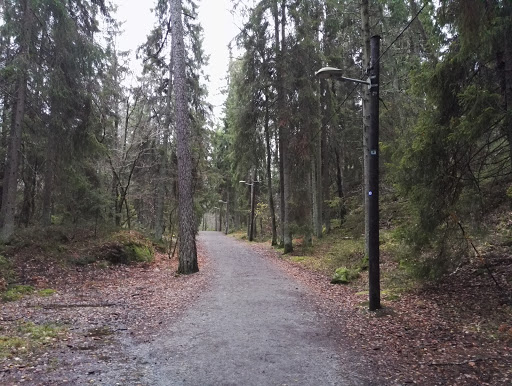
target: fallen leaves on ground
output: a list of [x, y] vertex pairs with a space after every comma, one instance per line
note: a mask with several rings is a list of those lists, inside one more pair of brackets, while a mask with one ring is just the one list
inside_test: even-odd
[[[478, 265], [468, 264], [438, 284], [424, 287], [404, 294], [396, 301], [384, 301], [382, 310], [374, 313], [367, 311], [367, 293], [357, 291], [354, 287], [330, 284], [330, 277], [307, 269], [299, 263], [284, 258], [264, 244], [253, 244], [253, 247], [263, 252], [285, 271], [311, 289], [321, 310], [329, 315], [342, 337], [341, 346], [354, 348], [366, 359], [387, 384], [460, 385], [512, 385], [512, 310], [509, 297], [512, 259], [500, 257], [503, 266], [493, 265], [501, 287], [497, 287], [491, 278]], [[365, 287], [368, 279], [363, 277], [359, 285]], [[492, 258], [487, 264], [494, 264]]]
[[37, 288], [51, 288], [56, 290], [54, 295], [45, 297], [34, 294], [15, 302], [2, 303], [0, 314], [0, 336], [19, 336], [20, 324], [31, 323], [38, 326], [51, 325], [60, 327], [60, 336], [51, 339], [43, 345], [30, 347], [16, 347], [4, 358], [0, 357], [0, 384], [7, 384], [68, 384], [101, 382], [101, 372], [112, 365], [127, 366], [129, 359], [122, 347], [122, 341], [141, 342], [151, 341], [157, 334], [161, 325], [178, 315], [194, 302], [208, 282], [209, 266], [200, 247], [197, 254], [202, 269], [200, 273], [188, 276], [176, 276], [178, 261], [158, 252], [154, 263], [129, 266], [122, 265], [106, 267], [96, 264], [77, 267], [62, 266], [58, 264], [47, 265], [47, 271], [41, 272], [41, 263], [27, 259], [22, 272], [28, 283]]

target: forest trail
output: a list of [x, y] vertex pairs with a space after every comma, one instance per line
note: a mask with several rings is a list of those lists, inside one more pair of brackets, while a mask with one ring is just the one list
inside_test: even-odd
[[139, 362], [137, 366], [145, 383], [155, 385], [353, 385], [370, 384], [365, 375], [356, 372], [360, 365], [360, 359], [351, 355], [348, 346], [345, 352], [339, 352], [331, 322], [315, 310], [308, 297], [306, 289], [275, 267], [270, 261], [247, 245], [217, 232], [201, 232], [199, 242], [207, 252], [214, 272], [209, 291], [205, 292], [196, 303], [167, 327], [162, 329], [162, 335], [151, 342], [133, 347]]

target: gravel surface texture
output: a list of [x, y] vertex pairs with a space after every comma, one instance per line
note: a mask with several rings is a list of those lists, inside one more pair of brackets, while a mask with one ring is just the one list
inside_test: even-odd
[[341, 352], [334, 325], [317, 310], [304, 287], [284, 273], [267, 258], [247, 245], [216, 232], [202, 232], [198, 238], [208, 255], [214, 272], [208, 291], [202, 295], [201, 299], [176, 320], [153, 341], [132, 347], [137, 358], [139, 375], [144, 383], [155, 385], [359, 385], [370, 384], [366, 375], [355, 372], [361, 368], [361, 359], [351, 355], [348, 347]]

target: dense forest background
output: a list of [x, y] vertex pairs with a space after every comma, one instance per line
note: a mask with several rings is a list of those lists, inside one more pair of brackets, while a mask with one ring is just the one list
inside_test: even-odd
[[[195, 217], [190, 219], [197, 228], [220, 230], [227, 218], [227, 230], [251, 228], [251, 196], [255, 219], [253, 232], [290, 252], [298, 241], [303, 247], [339, 228], [346, 237], [365, 237], [363, 185], [367, 155], [366, 136], [368, 123], [367, 90], [360, 85], [314, 78], [315, 71], [326, 65], [342, 68], [348, 78], [367, 78], [370, 36], [380, 34], [382, 50], [380, 76], [381, 226], [398, 246], [398, 253], [420, 265], [428, 277], [456, 268], [460, 261], [492, 239], [503, 246], [510, 242], [509, 210], [512, 197], [512, 2], [508, 0], [445, 0], [425, 3], [414, 0], [291, 0], [233, 1], [233, 11], [244, 20], [227, 74], [225, 117], [217, 123], [208, 104], [204, 69], [207, 59], [195, 2], [187, 0], [183, 3], [184, 40], [186, 51], [186, 94]], [[171, 46], [173, 21], [168, 1], [158, 0], [154, 5], [156, 26], [138, 53], [144, 59], [144, 69], [135, 86], [126, 86], [127, 54], [115, 48], [120, 29], [111, 5], [103, 0], [6, 0], [1, 2], [0, 41], [0, 241], [9, 243], [19, 230], [60, 226], [95, 229], [138, 229], [159, 240], [177, 234], [179, 186], [175, 75]]]

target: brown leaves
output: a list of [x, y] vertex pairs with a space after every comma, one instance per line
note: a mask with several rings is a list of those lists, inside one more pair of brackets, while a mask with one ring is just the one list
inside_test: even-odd
[[[332, 317], [334, 328], [341, 331], [340, 344], [346, 345], [348, 339], [362, 358], [367, 358], [376, 370], [375, 376], [385, 379], [379, 383], [394, 384], [416, 383], [420, 384], [495, 385], [512, 383], [512, 354], [511, 339], [505, 338], [510, 332], [512, 316], [512, 307], [503, 304], [502, 296], [484, 272], [469, 266], [462, 269], [448, 280], [437, 285], [401, 295], [398, 301], [386, 301], [384, 296], [384, 309], [374, 313], [367, 312], [367, 292], [357, 293], [354, 288], [329, 284], [330, 277], [309, 271], [302, 265], [281, 259], [265, 246], [259, 246], [281, 268], [311, 289], [321, 310]], [[503, 272], [495, 268], [497, 275], [510, 277], [510, 265]]]
[[4, 358], [0, 357], [0, 384], [13, 384], [25, 380], [37, 380], [42, 383], [87, 383], [102, 378], [102, 382], [114, 384], [104, 377], [107, 369], [113, 361], [119, 367], [130, 367], [129, 358], [124, 358], [123, 343], [128, 339], [138, 341], [151, 341], [158, 332], [162, 323], [180, 314], [198, 295], [207, 282], [208, 265], [199, 250], [199, 261], [204, 272], [188, 276], [176, 276], [177, 261], [168, 259], [165, 254], [158, 254], [154, 263], [135, 266], [107, 266], [92, 264], [81, 267], [52, 266], [53, 270], [46, 270], [40, 263], [28, 261], [23, 268], [27, 277], [37, 277], [37, 281], [58, 291], [51, 297], [29, 296], [20, 301], [2, 304], [0, 315], [3, 330], [0, 335], [7, 334], [9, 328], [13, 332], [21, 321], [30, 321], [37, 325], [48, 323], [62, 325], [67, 332], [43, 349]]

